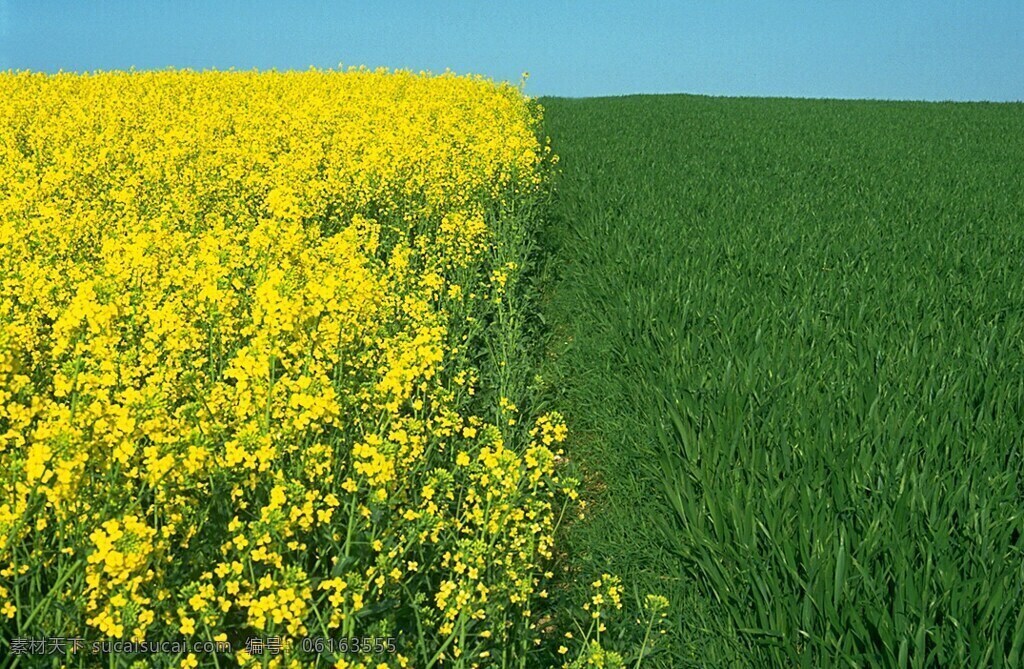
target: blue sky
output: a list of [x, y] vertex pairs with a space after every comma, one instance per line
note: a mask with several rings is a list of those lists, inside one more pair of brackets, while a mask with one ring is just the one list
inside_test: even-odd
[[565, 0], [498, 2], [463, 0], [409, 2], [157, 0], [104, 1], [0, 0], [0, 69], [64, 70], [180, 68], [297, 69], [358, 65], [482, 74], [501, 80], [518, 81], [523, 71], [529, 71], [528, 94], [581, 96], [679, 92], [718, 95], [954, 100], [1024, 100], [1024, 0], [791, 0], [781, 1], [731, 0], [602, 2]]

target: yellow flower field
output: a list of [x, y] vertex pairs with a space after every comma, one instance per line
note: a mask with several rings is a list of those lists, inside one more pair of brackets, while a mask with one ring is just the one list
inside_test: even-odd
[[[521, 268], [505, 221], [543, 188], [548, 149], [538, 141], [538, 112], [516, 87], [475, 78], [350, 70], [289, 73], [163, 71], [82, 75], [0, 74], [0, 541], [0, 637], [58, 635], [90, 638], [229, 640], [241, 665], [309, 666], [317, 652], [309, 639], [393, 638], [394, 652], [333, 653], [338, 666], [488, 666], [538, 637], [534, 612], [556, 523], [573, 490], [554, 471], [554, 455], [566, 431], [557, 413], [518, 426], [516, 397], [482, 385], [478, 344], [487, 328], [503, 327], [502, 306]], [[251, 636], [283, 638], [283, 650], [272, 657], [252, 657], [241, 648]], [[211, 656], [182, 654], [175, 663], [210, 666]], [[69, 656], [69, 667], [110, 659]]]

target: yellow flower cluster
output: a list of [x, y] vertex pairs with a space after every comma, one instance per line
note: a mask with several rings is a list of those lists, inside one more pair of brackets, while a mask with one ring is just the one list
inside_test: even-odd
[[[519, 264], [493, 261], [499, 240], [489, 222], [494, 213], [540, 190], [549, 150], [537, 140], [538, 113], [516, 88], [479, 78], [363, 70], [287, 73], [163, 71], [80, 75], [0, 74], [0, 538], [0, 619], [28, 624], [14, 603], [44, 612], [60, 609], [70, 636], [89, 626], [108, 636], [265, 634], [403, 634], [400, 657], [486, 657], [509, 634], [509, 606], [528, 618], [541, 562], [550, 552], [559, 494], [564, 491], [548, 447], [566, 437], [560, 416], [542, 417], [529, 444], [503, 443], [517, 405], [503, 395], [499, 412], [474, 405], [480, 375], [465, 324], [486, 322], [488, 290], [502, 296], [514, 285]], [[6, 636], [31, 636], [31, 629], [3, 628]], [[478, 416], [496, 414], [509, 426], [490, 424]], [[59, 581], [64, 588], [31, 589]]]
[[87, 610], [91, 615], [87, 622], [111, 637], [123, 638], [126, 630], [131, 630], [131, 637], [140, 640], [144, 638], [146, 630], [155, 618], [154, 611], [144, 608], [151, 600], [142, 594], [155, 572], [147, 568], [153, 551], [152, 540], [156, 532], [133, 514], [120, 519], [109, 519], [88, 536], [93, 547], [86, 560], [86, 582]]

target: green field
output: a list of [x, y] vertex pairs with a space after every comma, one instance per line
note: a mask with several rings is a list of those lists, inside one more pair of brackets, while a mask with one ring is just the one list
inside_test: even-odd
[[[583, 474], [592, 508], [566, 535], [565, 601], [578, 601], [596, 573], [618, 572], [626, 583], [626, 612], [634, 618], [643, 592], [662, 592], [673, 601], [669, 628], [642, 666], [861, 667], [1021, 667], [1024, 632], [1024, 187], [1024, 104], [946, 104], [640, 96], [602, 99], [544, 99], [547, 133], [561, 159], [555, 202], [543, 240], [550, 249], [544, 314], [551, 340], [544, 375], [571, 428], [570, 461]], [[607, 634], [611, 644], [638, 647], [643, 628], [624, 626]]]

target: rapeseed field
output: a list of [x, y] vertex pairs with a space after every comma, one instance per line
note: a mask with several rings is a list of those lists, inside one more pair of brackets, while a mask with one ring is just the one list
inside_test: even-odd
[[[532, 411], [521, 359], [521, 275], [529, 261], [529, 223], [553, 159], [537, 135], [540, 110], [515, 87], [478, 78], [360, 70], [279, 73], [178, 71], [0, 75], [0, 602], [0, 643], [15, 663], [51, 666], [244, 666], [431, 667], [524, 666], [544, 631], [538, 622], [558, 518], [578, 511], [574, 481], [561, 477], [554, 466], [567, 430], [559, 413]], [[43, 658], [15, 657], [14, 640], [57, 636], [125, 640], [180, 639], [230, 643], [231, 654], [90, 655], [87, 651]], [[258, 654], [247, 638], [276, 639], [273, 654]]]

